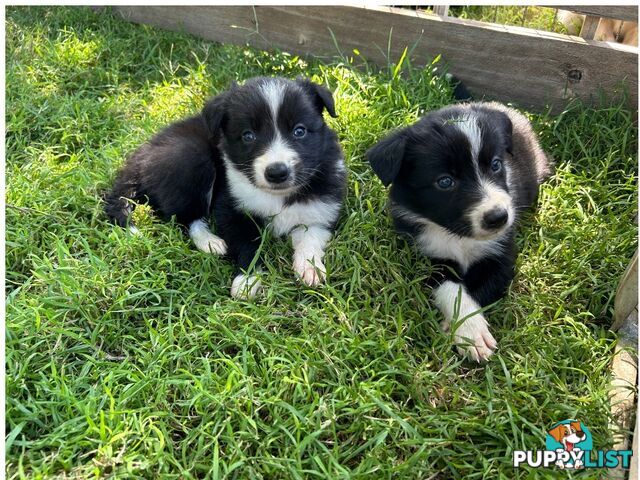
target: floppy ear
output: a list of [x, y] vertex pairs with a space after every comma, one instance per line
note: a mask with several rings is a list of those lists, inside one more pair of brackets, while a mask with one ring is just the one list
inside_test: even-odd
[[573, 421], [575, 422], [570, 422], [571, 426], [577, 431], [582, 431], [581, 422], [579, 421]]
[[337, 117], [335, 110], [334, 100], [331, 92], [325, 87], [309, 80], [301, 77], [296, 79], [296, 83], [298, 83], [312, 99], [319, 113], [322, 114], [323, 109], [326, 109], [331, 116], [335, 118]]
[[554, 428], [548, 432], [556, 441], [561, 443], [561, 441], [564, 435], [564, 425], [559, 425]]
[[513, 145], [512, 141], [513, 133], [513, 125], [510, 119], [506, 113], [499, 111], [494, 110], [490, 112], [490, 117], [492, 122], [503, 136], [506, 142], [506, 149], [509, 154], [513, 154]]
[[214, 138], [219, 135], [219, 131], [222, 126], [226, 113], [226, 106], [227, 92], [223, 92], [206, 103], [203, 109], [202, 114], [209, 131], [210, 136]]
[[406, 135], [401, 131], [390, 135], [380, 141], [366, 152], [366, 156], [373, 170], [382, 182], [384, 186], [387, 186], [395, 180], [400, 170], [404, 156], [406, 141]]

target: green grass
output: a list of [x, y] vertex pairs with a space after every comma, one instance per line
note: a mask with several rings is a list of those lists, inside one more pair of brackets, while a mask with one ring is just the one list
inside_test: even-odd
[[556, 9], [547, 7], [517, 5], [509, 6], [505, 5], [501, 6], [477, 6], [454, 7], [450, 9], [450, 15], [464, 19], [468, 19], [501, 24], [506, 25], [517, 26], [554, 32], [567, 34], [566, 27], [556, 19]]
[[[451, 91], [436, 75], [440, 62], [423, 69], [403, 65], [377, 71], [347, 57], [327, 63], [203, 41], [189, 36], [126, 23], [109, 14], [82, 8], [8, 8], [6, 36], [6, 251], [6, 445], [8, 478], [399, 478], [470, 479], [555, 478], [556, 470], [512, 469], [512, 449], [543, 449], [545, 431], [553, 422], [574, 416], [587, 424], [599, 449], [611, 445], [607, 392], [615, 337], [609, 330], [615, 285], [636, 247], [637, 126], [631, 113], [616, 105], [594, 109], [575, 103], [558, 116], [530, 115], [544, 145], [556, 161], [557, 173], [542, 189], [538, 213], [527, 218], [519, 235], [519, 273], [508, 295], [487, 313], [500, 349], [487, 365], [480, 366], [460, 360], [439, 328], [440, 317], [423, 286], [430, 265], [393, 233], [385, 209], [385, 192], [362, 158], [365, 150], [390, 129], [451, 101]], [[266, 294], [254, 303], [232, 300], [228, 295], [233, 269], [226, 261], [198, 252], [174, 225], [164, 224], [143, 213], [142, 236], [133, 236], [106, 223], [100, 199], [126, 155], [164, 124], [201, 108], [204, 98], [252, 75], [308, 75], [334, 90], [339, 118], [327, 120], [339, 133], [350, 171], [348, 199], [327, 259], [328, 284], [313, 291], [298, 285], [291, 270], [291, 246], [280, 240], [266, 244]], [[602, 472], [587, 471], [574, 477], [597, 478]]]

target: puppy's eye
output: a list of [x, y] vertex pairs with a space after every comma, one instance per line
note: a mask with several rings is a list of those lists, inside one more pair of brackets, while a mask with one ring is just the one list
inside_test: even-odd
[[307, 132], [306, 128], [302, 125], [298, 125], [294, 128], [293, 133], [294, 137], [301, 138], [305, 136]]
[[501, 171], [503, 167], [503, 163], [501, 159], [497, 158], [494, 158], [491, 163], [490, 166], [491, 170], [495, 173], [497, 173]]
[[454, 186], [454, 181], [452, 177], [447, 176], [443, 176], [438, 179], [436, 183], [439, 188], [444, 189], [448, 189]]
[[256, 134], [252, 131], [248, 130], [244, 132], [243, 131], [242, 137], [243, 141], [247, 143], [250, 143], [256, 140]]

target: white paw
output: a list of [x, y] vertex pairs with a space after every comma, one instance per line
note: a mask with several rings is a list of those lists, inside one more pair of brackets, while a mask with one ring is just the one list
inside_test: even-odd
[[231, 295], [233, 298], [249, 300], [255, 297], [262, 289], [262, 285], [258, 275], [251, 275], [239, 274], [233, 280], [231, 288]]
[[294, 270], [299, 279], [308, 286], [316, 286], [324, 282], [326, 274], [326, 268], [322, 262], [305, 259], [294, 261]]
[[225, 255], [227, 252], [227, 245], [225, 241], [221, 238], [207, 231], [205, 235], [202, 233], [196, 237], [192, 237], [195, 245], [200, 250], [206, 253], [210, 253], [220, 255]]
[[484, 317], [480, 314], [476, 314], [462, 322], [454, 333], [455, 341], [458, 352], [462, 355], [464, 355], [477, 362], [487, 361], [494, 352], [497, 346], [497, 342], [489, 331], [488, 324]]

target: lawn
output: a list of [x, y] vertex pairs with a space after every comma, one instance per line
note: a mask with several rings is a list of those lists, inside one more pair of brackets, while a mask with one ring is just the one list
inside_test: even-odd
[[[445, 66], [438, 62], [423, 69], [404, 64], [379, 70], [364, 65], [358, 56], [324, 62], [211, 42], [124, 22], [109, 13], [78, 7], [8, 7], [6, 33], [6, 478], [392, 478], [471, 479], [556, 478], [557, 470], [512, 469], [511, 451], [544, 448], [545, 431], [556, 421], [578, 417], [591, 429], [597, 449], [610, 447], [608, 384], [615, 337], [610, 331], [615, 287], [637, 244], [637, 124], [632, 113], [617, 104], [593, 109], [574, 102], [559, 115], [529, 114], [543, 144], [556, 163], [556, 174], [542, 189], [538, 211], [524, 220], [519, 237], [519, 273], [507, 296], [487, 312], [499, 351], [485, 366], [459, 359], [423, 284], [430, 265], [393, 233], [385, 208], [385, 190], [365, 163], [364, 152], [389, 129], [415, 121], [422, 113], [452, 102], [451, 89], [438, 76]], [[265, 248], [265, 295], [254, 302], [232, 300], [228, 294], [234, 268], [225, 260], [197, 251], [175, 225], [160, 223], [146, 209], [138, 209], [139, 237], [107, 223], [100, 200], [126, 155], [166, 123], [199, 110], [205, 98], [253, 75], [306, 75], [334, 90], [339, 118], [327, 120], [339, 134], [350, 172], [348, 197], [335, 238], [327, 251], [328, 283], [314, 290], [299, 285], [290, 269], [291, 246], [285, 241], [268, 241]], [[602, 472], [585, 470], [578, 478], [599, 478]]]

